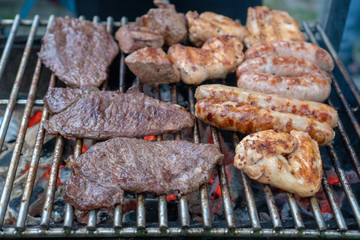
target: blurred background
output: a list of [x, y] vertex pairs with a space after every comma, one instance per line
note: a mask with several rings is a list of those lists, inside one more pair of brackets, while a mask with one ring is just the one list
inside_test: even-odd
[[[135, 20], [135, 17], [146, 13], [149, 8], [153, 7], [152, 0], [123, 0], [119, 1], [113, 0], [0, 0], [0, 19], [12, 19], [18, 12], [23, 19], [32, 19], [36, 13], [43, 19], [47, 19], [50, 15], [75, 17], [83, 14], [88, 19], [97, 14], [103, 20], [108, 16], [113, 16], [115, 20], [119, 20], [124, 15], [128, 16], [130, 21]], [[172, 0], [179, 12], [185, 12], [188, 10], [197, 10], [200, 12], [208, 10], [213, 11], [234, 18], [240, 18], [244, 25], [246, 10], [250, 3], [252, 5], [262, 4], [274, 9], [285, 10], [301, 24], [304, 20], [313, 23], [318, 22], [322, 23], [326, 22], [329, 5], [329, 1], [323, 0], [299, 0], [295, 1], [281, 0], [258, 0], [244, 1], [208, 0], [188, 1]], [[356, 0], [352, 0], [350, 5], [343, 36], [340, 47], [339, 54], [341, 58], [358, 87], [360, 87], [360, 29], [359, 25], [360, 21], [360, 1]]]

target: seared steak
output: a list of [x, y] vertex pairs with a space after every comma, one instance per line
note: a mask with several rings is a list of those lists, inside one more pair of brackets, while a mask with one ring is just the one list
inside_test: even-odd
[[175, 6], [171, 4], [167, 4], [160, 0], [154, 0], [154, 4], [159, 8], [155, 9], [150, 9], [147, 14], [140, 17], [136, 23], [136, 25], [140, 26], [144, 26], [154, 30], [158, 31], [163, 35], [166, 45], [170, 46], [176, 43], [179, 43], [187, 39], [187, 34], [186, 19], [183, 13], [176, 13]]
[[118, 52], [118, 47], [110, 34], [106, 32], [105, 26], [101, 24], [84, 21], [72, 18], [68, 19], [64, 18], [56, 18], [53, 24], [43, 38], [43, 44], [39, 56], [45, 66], [49, 68], [64, 82], [71, 87], [81, 87], [100, 86], [107, 77], [107, 69], [117, 54]]
[[72, 172], [70, 179], [66, 183], [66, 187], [65, 200], [80, 210], [90, 210], [109, 207], [117, 203], [121, 203], [123, 199], [124, 191], [139, 193], [146, 192], [150, 192], [158, 194], [164, 194], [170, 191], [179, 191], [180, 194], [186, 194], [195, 190], [202, 184], [208, 182], [211, 171], [218, 162], [222, 160], [223, 156], [217, 146], [210, 144], [196, 144], [185, 141], [163, 141], [153, 142], [144, 140], [124, 138], [116, 138], [107, 141], [95, 144], [86, 152], [76, 159], [69, 162]]
[[98, 88], [92, 87], [94, 88], [74, 88], [76, 89], [68, 88], [50, 88], [47, 92], [44, 98], [44, 103], [48, 110], [49, 110], [50, 114], [54, 114], [59, 113], [64, 110], [82, 97], [87, 96], [91, 94], [98, 94], [100, 90]]
[[123, 52], [128, 54], [139, 49], [146, 47], [159, 48], [163, 46], [164, 42], [163, 36], [157, 31], [146, 27], [138, 26], [131, 24], [122, 26], [116, 33], [115, 37], [119, 44], [120, 48]]
[[[63, 111], [53, 116], [47, 121], [45, 121], [44, 126], [47, 131], [52, 134], [59, 133], [66, 137], [73, 137], [97, 139], [107, 139], [115, 137], [141, 137], [151, 135], [156, 135], [168, 132], [175, 132], [185, 128], [192, 127], [194, 123], [194, 117], [188, 112], [184, 110], [179, 106], [157, 100], [135, 90], [131, 89], [127, 93], [100, 91], [83, 96], [79, 96], [79, 99], [74, 101], [74, 98], [63, 99], [64, 107]], [[47, 97], [47, 104], [50, 109], [56, 107], [50, 106], [54, 102]], [[70, 104], [71, 100], [74, 104]], [[58, 110], [61, 107], [57, 106]]]
[[131, 54], [125, 58], [125, 62], [131, 71], [139, 78], [142, 83], [153, 84], [167, 84], [181, 81], [180, 80], [180, 74], [178, 70], [172, 64], [170, 60], [168, 55], [160, 48], [144, 48], [136, 51]]

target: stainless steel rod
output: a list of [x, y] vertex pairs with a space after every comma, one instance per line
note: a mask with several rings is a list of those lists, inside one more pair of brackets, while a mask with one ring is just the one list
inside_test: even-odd
[[3, 224], [4, 218], [12, 188], [18, 164], [25, 137], [28, 124], [32, 109], [34, 100], [38, 85], [41, 71], [41, 65], [40, 60], [38, 60], [36, 66], [35, 70], [28, 95], [28, 96], [20, 126], [16, 140], [13, 153], [10, 162], [3, 190], [0, 201], [0, 226]]
[[121, 204], [117, 204], [115, 207], [114, 214], [114, 222], [113, 224], [115, 229], [119, 229], [122, 228], [122, 206]]
[[49, 225], [52, 211], [53, 202], [55, 194], [56, 187], [60, 162], [64, 144], [64, 138], [60, 135], [59, 134], [56, 138], [55, 148], [54, 151], [53, 160], [50, 172], [49, 180], [45, 198], [45, 202], [43, 208], [40, 226], [44, 229], [49, 229]]
[[339, 230], [343, 232], [348, 230], [345, 220], [341, 212], [340, 207], [339, 207], [336, 199], [332, 189], [327, 179], [326, 174], [324, 171], [322, 178], [322, 185], [330, 206], [332, 210], [335, 220], [337, 223]]
[[321, 213], [321, 210], [318, 204], [316, 197], [313, 196], [309, 198], [311, 208], [314, 215], [314, 217], [318, 226], [318, 229], [321, 231], [323, 231], [327, 230], [326, 224], [323, 217]]
[[159, 217], [159, 226], [162, 230], [166, 230], [164, 229], [168, 228], [168, 220], [167, 209], [167, 205], [166, 196], [164, 195], [160, 195], [158, 199]]
[[[200, 186], [200, 194], [202, 210], [202, 214], [204, 226], [204, 229], [209, 229], [212, 227], [210, 210], [208, 193], [207, 190], [207, 183], [204, 183], [204, 184]], [[195, 110], [194, 95], [194, 91], [191, 85], [188, 88], [188, 96], [190, 108], [191, 113], [195, 116]], [[195, 118], [194, 123], [194, 127], [193, 131], [194, 143], [200, 143], [200, 136], [197, 121]]]
[[96, 230], [97, 214], [96, 210], [93, 210], [88, 212], [88, 217], [87, 230], [91, 231], [95, 231]]
[[[226, 220], [227, 222], [228, 228], [232, 228], [231, 229], [236, 227], [234, 215], [231, 201], [230, 197], [230, 193], [226, 174], [225, 167], [223, 163], [220, 163], [217, 167], [218, 169], [219, 179], [221, 190], [224, 207]], [[221, 151], [221, 149], [217, 128], [211, 127], [211, 134], [213, 141], [214, 144], [218, 146]]]
[[280, 216], [277, 208], [275, 202], [275, 198], [274, 200], [273, 194], [269, 186], [270, 185], [267, 185], [263, 184], [263, 188], [265, 195], [265, 197], [269, 211], [270, 215], [272, 219], [274, 229], [278, 229], [282, 228], [282, 225]]
[[[16, 100], [15, 104], [20, 105], [24, 105], [28, 102], [27, 101], [26, 99], [18, 99], [20, 100]], [[44, 105], [44, 101], [41, 99], [36, 99], [33, 104], [36, 105]], [[0, 99], [0, 105], [5, 105], [9, 103], [11, 101], [8, 99]]]
[[[1, 152], [10, 121], [14, 108], [16, 104], [16, 100], [21, 84], [30, 53], [34, 38], [38, 25], [39, 21], [39, 17], [37, 14], [34, 18], [33, 22], [27, 41], [24, 51], [17, 73], [10, 95], [9, 102], [7, 106], [1, 123], [0, 132], [0, 152]], [[17, 21], [15, 22], [11, 30], [0, 61], [0, 80], [1, 78], [6, 64], [8, 60], [15, 35], [19, 22], [20, 18], [18, 14], [16, 17]]]
[[[15, 21], [15, 19], [2, 19], [4, 20], [0, 20], [0, 25], [6, 26], [8, 25], [12, 25]], [[29, 19], [24, 19], [19, 21], [21, 26], [28, 26], [32, 25], [33, 20]], [[46, 26], [48, 24], [48, 20], [41, 20], [40, 22], [40, 26]], [[113, 26], [118, 27], [120, 27], [122, 25], [121, 21], [114, 21]], [[101, 21], [98, 23], [105, 24], [107, 23], [105, 21]], [[80, 17], [83, 17], [84, 19], [84, 16], [80, 16], [79, 19], [83, 20], [85, 20]]]
[[[73, 208], [70, 203], [66, 203], [65, 207], [64, 224], [64, 229], [69, 230], [72, 228], [73, 219], [74, 217]], [[82, 139], [76, 139], [76, 142], [73, 155], [74, 159], [78, 158], [81, 154], [82, 153], [83, 141]]]
[[[125, 62], [125, 55], [121, 50], [120, 55], [121, 53], [120, 62], [120, 67], [119, 84], [119, 90], [122, 92], [126, 91], [125, 90], [125, 69], [126, 71]], [[126, 25], [128, 21], [126, 17], [122, 17], [121, 20], [122, 25]]]
[[[261, 228], [260, 222], [253, 194], [250, 184], [249, 180], [241, 170], [240, 174], [244, 189], [244, 193], [247, 204], [248, 211], [252, 226], [255, 230], [257, 230]], [[233, 141], [235, 147], [239, 142], [239, 139], [236, 133], [233, 133]]]
[[304, 229], [305, 227], [305, 226], [302, 220], [301, 214], [295, 199], [293, 194], [291, 193], [287, 193], [287, 197], [289, 204], [290, 209], [292, 214], [295, 225], [297, 229]]
[[[20, 205], [19, 213], [16, 224], [16, 229], [22, 231], [24, 230], [25, 226], [26, 219], [33, 188], [34, 183], [36, 175], [41, 154], [41, 151], [45, 135], [44, 122], [48, 117], [49, 113], [45, 106], [43, 109], [42, 115], [34, 148], [30, 165], [28, 170], [27, 177], [22, 198]], [[56, 75], [52, 74], [50, 79], [49, 88], [56, 86], [55, 85], [55, 76]]]
[[144, 193], [140, 193], [138, 194], [137, 195], [137, 208], [136, 212], [137, 220], [137, 228], [140, 229], [145, 229], [146, 225], [146, 219], [145, 202], [145, 197]]
[[344, 191], [351, 208], [352, 208], [354, 215], [355, 218], [360, 228], [360, 209], [358, 201], [353, 192], [350, 184], [347, 179], [345, 172], [340, 164], [337, 154], [335, 151], [334, 147], [331, 143], [327, 148], [336, 172]]

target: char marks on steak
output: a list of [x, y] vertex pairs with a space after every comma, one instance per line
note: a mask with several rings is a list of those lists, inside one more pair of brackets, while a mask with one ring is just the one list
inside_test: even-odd
[[[178, 131], [184, 128], [192, 127], [194, 123], [194, 117], [188, 112], [184, 110], [179, 106], [161, 101], [150, 97], [131, 88], [127, 93], [100, 91], [83, 96], [78, 95], [79, 97], [76, 101], [72, 98], [62, 100], [67, 107], [61, 112], [52, 116], [49, 120], [44, 122], [44, 126], [49, 133], [54, 134], [59, 133], [66, 137], [72, 137], [98, 139], [107, 139], [115, 137], [140, 137]], [[47, 106], [56, 101], [47, 97]], [[77, 89], [72, 91], [82, 91], [81, 89]], [[61, 96], [70, 96], [64, 93]], [[65, 91], [63, 90], [52, 90], [55, 91]], [[77, 95], [72, 93], [73, 96]]]
[[182, 194], [186, 194], [198, 189], [200, 185], [208, 181], [211, 171], [218, 162], [222, 161], [223, 156], [219, 149], [215, 145], [209, 144], [196, 144], [185, 141], [164, 141], [154, 142], [138, 139], [120, 138], [116, 138], [107, 141], [95, 144], [71, 164], [72, 174], [70, 178], [66, 183], [66, 187], [65, 200], [80, 210], [91, 210], [101, 208], [106, 208], [122, 202], [124, 191], [139, 193], [146, 192], [151, 192], [159, 195], [167, 193], [170, 191], [178, 191]]
[[115, 41], [102, 24], [72, 18], [68, 19], [59, 17], [54, 22], [43, 38], [43, 44], [39, 56], [44, 65], [51, 69], [61, 80], [71, 87], [99, 87], [107, 77], [107, 70], [109, 66], [118, 53], [119, 49]]

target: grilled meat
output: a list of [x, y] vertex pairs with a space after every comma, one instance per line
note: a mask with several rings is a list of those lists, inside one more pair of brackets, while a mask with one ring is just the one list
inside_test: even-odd
[[278, 42], [266, 43], [258, 45], [247, 50], [245, 54], [245, 58], [247, 59], [259, 57], [280, 56], [290, 57], [294, 57], [306, 60], [311, 62], [315, 64], [321, 69], [328, 72], [332, 71], [334, 67], [334, 63], [329, 53], [325, 50], [314, 44], [305, 42], [280, 41]]
[[283, 11], [276, 10], [272, 10], [265, 6], [258, 6], [253, 8], [248, 8], [248, 12], [246, 24], [248, 30], [250, 35], [244, 39], [245, 43], [248, 48], [255, 46], [259, 44], [277, 41], [305, 41], [305, 37], [301, 32], [298, 24], [287, 12]]
[[132, 24], [128, 24], [123, 26], [116, 32], [115, 37], [119, 44], [121, 51], [128, 54], [142, 48], [146, 47], [159, 48], [163, 46], [164, 42], [163, 36], [156, 30], [151, 29], [146, 27], [138, 26]]
[[204, 12], [199, 15], [196, 11], [190, 11], [185, 15], [187, 20], [189, 28], [189, 38], [192, 43], [197, 47], [201, 47], [208, 39], [219, 36], [224, 35], [230, 35], [235, 36], [241, 41], [243, 41], [244, 37], [248, 35], [247, 31], [242, 25], [227, 17], [211, 12]]
[[269, 74], [265, 74], [249, 71], [242, 74], [238, 79], [237, 86], [243, 88], [265, 93], [272, 94], [277, 94], [284, 97], [297, 98], [297, 99], [314, 101], [321, 102], [325, 101], [329, 96], [331, 91], [331, 87], [329, 83], [324, 79], [322, 75], [316, 72], [312, 74], [298, 77], [294, 77], [278, 76]]
[[160, 0], [155, 0], [154, 3], [158, 8], [156, 9], [150, 9], [147, 14], [140, 17], [136, 23], [136, 25], [140, 26], [144, 26], [150, 28], [150, 29], [159, 31], [162, 35], [165, 41], [165, 44], [169, 46], [184, 41], [187, 37], [187, 33], [186, 20], [184, 14], [177, 13], [174, 5], [167, 4]]
[[297, 194], [301, 197], [308, 197], [313, 195], [319, 191], [322, 177], [322, 163], [318, 145], [316, 141], [312, 140], [308, 134], [303, 132], [292, 130], [290, 134], [277, 132], [269, 130], [249, 135], [242, 140], [236, 148], [236, 153], [234, 161], [234, 166], [243, 171], [252, 179], [265, 184], [270, 184], [289, 192]]
[[210, 85], [201, 85], [196, 89], [195, 98], [198, 100], [209, 98], [215, 99], [219, 101], [230, 101], [238, 103], [240, 105], [249, 105], [275, 111], [286, 113], [290, 113], [306, 117], [312, 118], [321, 122], [326, 122], [332, 127], [337, 127], [338, 115], [335, 109], [325, 104], [321, 103], [288, 98], [283, 97], [276, 95], [262, 93], [235, 87], [216, 84], [212, 84]]
[[201, 184], [208, 182], [212, 170], [216, 164], [223, 160], [223, 156], [218, 147], [211, 144], [196, 144], [185, 141], [162, 141], [154, 142], [138, 139], [120, 138], [116, 138], [103, 142], [94, 145], [78, 158], [74, 162], [71, 166], [72, 174], [70, 178], [66, 183], [65, 200], [80, 210], [91, 210], [101, 208], [106, 208], [122, 202], [124, 191], [139, 193], [146, 192], [151, 192], [159, 195], [167, 193], [171, 191], [179, 191], [180, 194], [186, 194], [198, 189]]
[[252, 58], [244, 61], [237, 69], [236, 73], [238, 77], [243, 73], [248, 71], [252, 71], [265, 74], [277, 75], [278, 76], [297, 77], [305, 76], [309, 77], [315, 72], [319, 73], [323, 78], [331, 84], [332, 81], [330, 75], [326, 72], [322, 70], [315, 64], [311, 62], [301, 59], [293, 57], [273, 56], [269, 57], [262, 57]]
[[139, 78], [142, 83], [153, 84], [167, 84], [181, 81], [179, 72], [172, 64], [167, 54], [160, 48], [143, 48], [134, 52], [125, 58], [125, 62], [131, 71]]
[[47, 92], [44, 98], [44, 103], [50, 114], [54, 114], [59, 113], [63, 111], [77, 101], [82, 97], [92, 95], [99, 94], [99, 89], [94, 87], [92, 88], [77, 88], [73, 89], [69, 88], [50, 88]]
[[228, 73], [234, 72], [237, 66], [243, 61], [244, 55], [242, 52], [243, 46], [240, 41], [240, 40], [233, 36], [225, 35], [224, 36], [216, 37], [207, 40], [201, 48], [188, 47], [178, 44], [174, 45], [169, 48], [168, 54], [172, 63], [173, 63], [180, 72], [180, 77], [182, 81], [188, 84], [199, 84], [208, 79], [212, 79], [225, 78]]
[[117, 45], [110, 34], [106, 32], [105, 27], [101, 24], [84, 21], [72, 18], [68, 19], [58, 17], [54, 22], [43, 38], [43, 42], [41, 50], [38, 55], [45, 66], [49, 68], [64, 82], [71, 87], [99, 87], [107, 77], [107, 70], [111, 63], [118, 53], [119, 50]]
[[194, 117], [188, 112], [184, 110], [179, 106], [157, 100], [135, 90], [131, 89], [125, 94], [118, 92], [104, 92], [100, 91], [95, 94], [85, 95], [80, 98], [61, 112], [52, 116], [49, 120], [44, 122], [45, 129], [51, 134], [55, 134], [59, 133], [65, 137], [72, 137], [96, 139], [107, 139], [115, 137], [141, 137], [151, 135], [157, 135], [168, 132], [175, 132], [185, 128], [192, 127], [194, 123]]
[[225, 103], [215, 99], [208, 98], [197, 101], [195, 108], [196, 112], [196, 117], [208, 124], [224, 130], [236, 131], [247, 134], [271, 129], [289, 133], [293, 130], [297, 130], [306, 132], [321, 145], [326, 145], [330, 144], [334, 137], [334, 132], [330, 125], [324, 122], [320, 122], [310, 118], [289, 113], [285, 113], [269, 110], [248, 105], [243, 105], [236, 102], [227, 101]]

